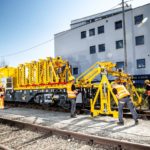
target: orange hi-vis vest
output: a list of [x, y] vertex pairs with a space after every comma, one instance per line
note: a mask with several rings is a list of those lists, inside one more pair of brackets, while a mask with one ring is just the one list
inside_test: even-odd
[[0, 109], [4, 109], [4, 92], [0, 92]]
[[119, 100], [125, 97], [130, 96], [130, 94], [127, 90], [124, 85], [115, 85], [114, 88], [116, 88], [117, 92], [117, 97]]
[[74, 91], [69, 90], [68, 92], [67, 90], [68, 98], [72, 99], [76, 98], [76, 95]]

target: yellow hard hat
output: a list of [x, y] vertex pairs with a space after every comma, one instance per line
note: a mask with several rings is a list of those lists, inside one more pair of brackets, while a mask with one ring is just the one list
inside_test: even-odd
[[72, 76], [70, 76], [69, 79], [69, 81], [75, 80], [76, 79]]
[[149, 80], [145, 80], [144, 82], [145, 84], [149, 84], [150, 82]]
[[112, 86], [117, 83], [114, 81], [112, 81], [111, 83], [111, 87]]

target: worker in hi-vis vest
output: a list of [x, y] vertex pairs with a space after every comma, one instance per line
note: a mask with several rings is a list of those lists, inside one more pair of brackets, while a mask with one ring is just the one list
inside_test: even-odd
[[4, 89], [1, 85], [0, 88], [0, 109], [4, 109]]
[[120, 83], [114, 82], [111, 83], [111, 84], [113, 91], [113, 92], [116, 96], [118, 100], [118, 104], [119, 118], [119, 122], [116, 124], [120, 125], [124, 125], [123, 114], [123, 108], [126, 103], [128, 107], [129, 108], [131, 113], [132, 113], [132, 116], [135, 121], [135, 124], [138, 124], [138, 115], [134, 106], [131, 100], [130, 95], [130, 94], [124, 85]]
[[74, 82], [75, 84], [75, 80], [73, 76], [72, 75], [69, 79], [69, 83], [70, 81], [71, 83], [72, 84], [70, 89], [67, 91], [68, 97], [68, 99], [71, 103], [71, 117], [74, 118], [76, 117], [76, 99], [78, 92], [75, 87]]
[[150, 80], [146, 80], [144, 81], [145, 85], [145, 91], [146, 89], [145, 94], [147, 97], [148, 98], [146, 98], [148, 103], [148, 107], [150, 110]]

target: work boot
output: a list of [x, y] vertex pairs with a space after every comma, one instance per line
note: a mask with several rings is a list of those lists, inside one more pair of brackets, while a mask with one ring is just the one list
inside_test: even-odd
[[74, 115], [71, 115], [71, 118], [77, 118], [76, 114], [72, 114]]
[[135, 125], [138, 125], [139, 123], [138, 119], [135, 120]]
[[117, 125], [124, 125], [124, 122], [119, 122], [121, 121], [117, 122]]

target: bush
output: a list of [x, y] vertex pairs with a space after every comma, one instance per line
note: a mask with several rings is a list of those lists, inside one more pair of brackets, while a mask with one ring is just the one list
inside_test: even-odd
[[144, 93], [145, 95], [145, 88], [138, 88], [136, 89], [138, 93], [143, 95]]

